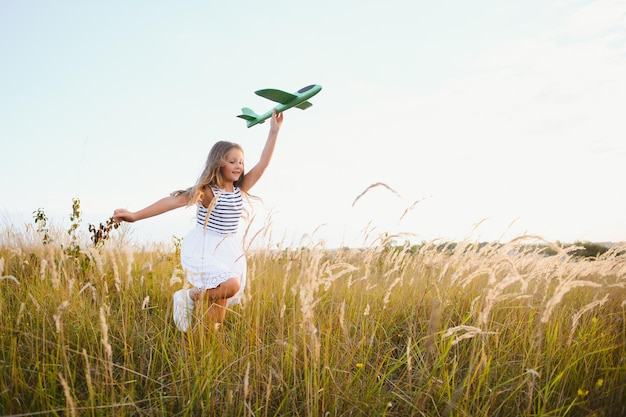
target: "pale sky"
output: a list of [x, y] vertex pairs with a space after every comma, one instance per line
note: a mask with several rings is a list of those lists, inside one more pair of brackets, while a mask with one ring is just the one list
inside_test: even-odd
[[[248, 169], [258, 160], [270, 124], [246, 128], [244, 121], [235, 117], [245, 105], [261, 114], [275, 104], [254, 95], [255, 89], [276, 88], [290, 92], [314, 83], [324, 86], [308, 110], [288, 110], [272, 164], [252, 193], [263, 199], [255, 205], [255, 229], [270, 223], [271, 241], [284, 245], [325, 241], [328, 247], [364, 245], [383, 233], [408, 235], [414, 243], [439, 239], [506, 240], [528, 233], [552, 240], [626, 241], [626, 1], [509, 0], [389, 1], [344, 0], [247, 2], [175, 1], [107, 2], [0, 0], [0, 221], [17, 228], [32, 222], [32, 212], [41, 207], [58, 225], [68, 225], [72, 197], [81, 198], [85, 233], [88, 223], [104, 222], [118, 206], [134, 211], [196, 181], [214, 141], [231, 140], [243, 145]], [[172, 235], [183, 236], [192, 225], [195, 210], [189, 207], [132, 225], [135, 242], [171, 241]], [[352, 204], [361, 193], [376, 182], [387, 185], [373, 188]]]

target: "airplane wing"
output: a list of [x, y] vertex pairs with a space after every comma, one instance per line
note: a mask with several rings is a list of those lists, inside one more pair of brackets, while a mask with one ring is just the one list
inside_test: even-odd
[[262, 89], [264, 90], [259, 90], [255, 92], [255, 94], [270, 100], [283, 104], [287, 103], [297, 98], [297, 96], [280, 90], [274, 89]]
[[308, 102], [309, 101], [305, 101], [294, 107], [304, 110], [312, 106], [312, 103]]

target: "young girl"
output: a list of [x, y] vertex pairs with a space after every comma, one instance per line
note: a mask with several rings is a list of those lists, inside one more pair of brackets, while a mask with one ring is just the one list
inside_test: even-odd
[[239, 221], [243, 208], [242, 194], [247, 193], [258, 181], [270, 162], [283, 120], [283, 114], [274, 112], [270, 124], [270, 131], [259, 161], [253, 168], [245, 173], [242, 147], [234, 143], [222, 141], [215, 143], [210, 152], [203, 172], [195, 185], [185, 190], [177, 191], [141, 210], [134, 212], [123, 209], [115, 209], [113, 217], [115, 221], [133, 222], [161, 214], [174, 209], [197, 204], [197, 219], [195, 227], [184, 237], [181, 250], [181, 262], [188, 280], [193, 288], [180, 290], [174, 293], [174, 321], [179, 330], [186, 332], [190, 325], [194, 304], [204, 295], [211, 304], [210, 311], [216, 323], [223, 323], [227, 306], [238, 303], [245, 287], [246, 277], [246, 261], [241, 243], [236, 236]]

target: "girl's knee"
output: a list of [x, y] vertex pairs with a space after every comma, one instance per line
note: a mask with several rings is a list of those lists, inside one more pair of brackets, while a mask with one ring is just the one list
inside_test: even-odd
[[205, 296], [207, 299], [213, 301], [219, 299], [227, 299], [235, 296], [239, 291], [241, 287], [239, 278], [230, 278], [214, 288], [204, 290]]
[[225, 282], [220, 285], [224, 286], [224, 289], [226, 293], [226, 297], [224, 298], [230, 298], [234, 296], [239, 292], [240, 288], [240, 280], [237, 278], [230, 278]]

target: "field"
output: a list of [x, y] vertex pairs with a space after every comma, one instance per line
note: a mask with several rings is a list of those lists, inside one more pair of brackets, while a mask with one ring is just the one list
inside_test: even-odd
[[[321, 246], [249, 251], [247, 300], [230, 311], [219, 330], [202, 318], [207, 306], [197, 309], [196, 325], [187, 335], [177, 331], [172, 320], [171, 294], [186, 284], [174, 245], [141, 249], [112, 238], [99, 247], [77, 241], [71, 231], [48, 241], [34, 227], [18, 233], [8, 226], [0, 237], [0, 415], [127, 416], [515, 416], [626, 416], [626, 247], [622, 244], [595, 258], [573, 257], [574, 247], [562, 247], [529, 236], [504, 244], [479, 245], [469, 241], [447, 246], [435, 242], [414, 246], [395, 245], [384, 237], [367, 249], [328, 250]], [[542, 247], [549, 247], [557, 255], [545, 256]]]

